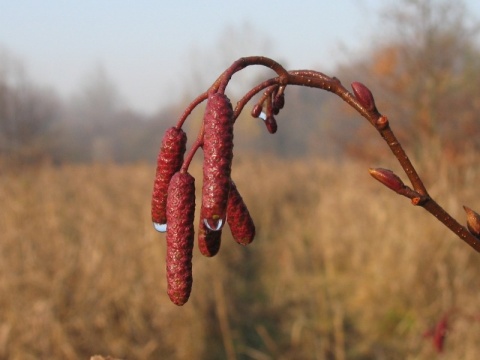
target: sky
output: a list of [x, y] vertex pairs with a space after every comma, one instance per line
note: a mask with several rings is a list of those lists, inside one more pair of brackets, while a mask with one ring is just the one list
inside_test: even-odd
[[[174, 1], [140, 0], [133, 1], [119, 0], [0, 0], [0, 51], [21, 61], [28, 75], [36, 84], [53, 89], [62, 97], [68, 99], [80, 91], [99, 68], [103, 68], [129, 107], [145, 114], [152, 114], [170, 103], [178, 102], [188, 89], [202, 91], [232, 62], [241, 56], [262, 55], [273, 57], [290, 69], [309, 68], [325, 72], [333, 69], [336, 63], [360, 56], [368, 51], [372, 37], [381, 38], [388, 18], [379, 16], [381, 10], [394, 1], [377, 0], [301, 1], [268, 1], [248, 0], [236, 1], [214, 0], [209, 1], [179, 0]], [[467, 0], [467, 5], [472, 13], [480, 19], [480, 0]]]

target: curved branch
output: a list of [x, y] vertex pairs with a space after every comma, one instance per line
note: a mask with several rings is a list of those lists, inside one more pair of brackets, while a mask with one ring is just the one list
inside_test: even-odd
[[[250, 90], [238, 101], [234, 110], [234, 122], [250, 99], [263, 90], [267, 89], [257, 105], [261, 105], [271, 100], [272, 92], [280, 86], [294, 85], [322, 89], [337, 95], [373, 125], [387, 144], [411, 182], [414, 188], [400, 194], [409, 197], [414, 205], [422, 207], [434, 216], [464, 241], [480, 253], [480, 239], [471, 234], [466, 227], [461, 225], [430, 197], [422, 180], [391, 128], [387, 117], [382, 115], [374, 105], [373, 97], [368, 89], [360, 83], [353, 83], [355, 95], [348, 91], [337, 78], [328, 76], [321, 72], [310, 70], [302, 70], [286, 71], [280, 64], [269, 58], [258, 56], [241, 58], [235, 62], [217, 78], [208, 91], [201, 94], [189, 105], [178, 122], [177, 127], [181, 127], [193, 108], [207, 98], [210, 92], [224, 92], [233, 74], [251, 65], [264, 65], [275, 71], [278, 76], [261, 82]], [[203, 144], [203, 124], [198, 136], [181, 168], [186, 171], [195, 153]]]

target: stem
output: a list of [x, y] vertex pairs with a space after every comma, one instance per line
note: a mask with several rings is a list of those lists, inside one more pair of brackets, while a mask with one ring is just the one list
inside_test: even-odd
[[478, 252], [480, 252], [480, 240], [471, 234], [468, 229], [460, 224], [451, 216], [438, 204], [432, 199], [429, 196], [424, 203], [420, 205], [426, 210], [433, 215], [448, 228], [464, 241]]
[[197, 138], [193, 144], [183, 162], [181, 169], [182, 172], [187, 172], [190, 164], [196, 152], [199, 148], [203, 146], [204, 134], [204, 126], [203, 121], [201, 127], [201, 128], [197, 137]]
[[415, 191], [419, 193], [424, 196], [428, 196], [426, 188], [417, 172], [406, 153], [394, 134], [387, 121], [385, 127], [381, 129], [377, 129], [382, 137], [388, 145], [392, 152], [395, 156], [399, 162], [404, 171], [408, 177]]
[[[277, 62], [269, 58], [261, 56], [254, 56], [250, 57], [244, 57], [237, 60], [226, 70], [220, 75], [207, 91], [201, 94], [189, 104], [178, 121], [176, 127], [181, 129], [186, 119], [191, 113], [195, 107], [208, 98], [209, 93], [216, 92], [220, 92], [224, 93], [229, 81], [234, 74], [248, 66], [253, 65], [262, 65], [270, 68], [279, 75], [277, 80], [280, 84], [285, 83], [288, 77], [288, 72]], [[196, 140], [186, 157], [181, 169], [183, 172], [187, 171], [190, 163], [199, 147], [203, 146], [204, 127], [202, 122], [202, 125]], [[244, 105], [243, 105], [239, 111], [235, 111], [233, 121], [235, 121]], [[246, 103], [249, 99], [244, 102]]]
[[278, 77], [276, 78], [269, 79], [259, 84], [253, 88], [244, 95], [241, 100], [238, 101], [236, 106], [234, 110], [234, 120], [236, 120], [246, 104], [251, 98], [264, 89], [271, 86], [280, 84], [280, 78]]
[[329, 77], [322, 74], [323, 76], [308, 77], [295, 74], [290, 74], [288, 80], [288, 85], [298, 85], [322, 89], [334, 93], [340, 97], [370, 122], [375, 126], [374, 118], [379, 115], [378, 112], [368, 112], [348, 90], [342, 85], [338, 79]]
[[[458, 236], [477, 251], [480, 252], [480, 240], [471, 234], [466, 227], [462, 226], [430, 197], [424, 184], [406, 153], [391, 128], [387, 117], [381, 115], [376, 108], [368, 110], [358, 101], [356, 97], [345, 88], [337, 78], [332, 78], [320, 72], [309, 70], [297, 70], [288, 72], [279, 64], [273, 60], [262, 56], [255, 56], [241, 58], [233, 63], [212, 85], [207, 92], [202, 93], [189, 105], [178, 122], [177, 127], [181, 127], [186, 118], [196, 106], [207, 98], [209, 92], [224, 92], [232, 76], [237, 72], [251, 65], [264, 65], [275, 71], [278, 76], [262, 82], [250, 90], [238, 101], [234, 111], [233, 122], [236, 120], [248, 101], [262, 90], [268, 88], [258, 103], [262, 104], [269, 99], [272, 91], [279, 86], [296, 85], [322, 89], [336, 94], [371, 123], [380, 134], [387, 144], [411, 182], [414, 190], [405, 196], [410, 197], [415, 193], [420, 196], [412, 198], [412, 203], [422, 207], [434, 216]], [[203, 144], [204, 129], [202, 124], [200, 131], [182, 166], [182, 170], [186, 171], [195, 153]]]
[[201, 94], [188, 105], [179, 119], [176, 126], [177, 129], [180, 129], [183, 125], [186, 119], [191, 113], [195, 107], [208, 98], [208, 91]]
[[406, 153], [394, 134], [389, 125], [387, 118], [382, 116], [376, 109], [373, 111], [367, 111], [349, 91], [335, 78], [330, 78], [324, 74], [318, 73], [322, 75], [311, 78], [299, 77], [300, 75], [289, 76], [289, 85], [293, 80], [293, 84], [319, 88], [335, 93], [364, 117], [375, 127], [387, 144], [399, 162], [412, 184], [416, 191], [423, 195], [427, 195], [427, 191], [421, 179]]
[[282, 84], [286, 83], [288, 76], [287, 70], [283, 68], [280, 64], [273, 60], [269, 58], [261, 56], [254, 56], [250, 57], [243, 57], [234, 62], [220, 77], [222, 79], [216, 91], [223, 93], [231, 78], [235, 73], [243, 69], [248, 66], [253, 65], [262, 65], [270, 68], [277, 73], [280, 79], [280, 83]]
[[[290, 71], [287, 83], [289, 85], [297, 85], [318, 88], [331, 92], [337, 95], [364, 117], [375, 127], [387, 144], [411, 182], [414, 189], [421, 197], [416, 199], [419, 200], [417, 205], [421, 206], [434, 216], [453, 232], [478, 252], [480, 252], [480, 240], [471, 234], [468, 229], [460, 224], [437, 203], [430, 197], [424, 184], [403, 148], [392, 130], [386, 117], [381, 115], [375, 108], [373, 111], [367, 111], [349, 91], [335, 78], [331, 78], [322, 73], [302, 70]], [[276, 81], [266, 81], [259, 85], [255, 90], [271, 85]]]

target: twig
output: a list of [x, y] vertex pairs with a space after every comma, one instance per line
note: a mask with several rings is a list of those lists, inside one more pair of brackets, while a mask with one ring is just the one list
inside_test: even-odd
[[[179, 186], [172, 185], [171, 179], [188, 179], [187, 190], [194, 194], [194, 186], [193, 177], [187, 173], [193, 157], [200, 147], [204, 147], [204, 179], [202, 193], [201, 225], [205, 225], [200, 239], [205, 244], [209, 241], [215, 241], [217, 251], [220, 243], [221, 230], [227, 219], [233, 236], [241, 234], [237, 242], [245, 245], [253, 240], [255, 233], [255, 227], [246, 206], [235, 188], [230, 187], [233, 182], [230, 178], [233, 152], [233, 128], [236, 120], [248, 102], [257, 94], [264, 91], [257, 104], [253, 107], [252, 116], [262, 118], [269, 132], [273, 134], [277, 131], [277, 123], [274, 116], [278, 114], [285, 104], [284, 92], [287, 85], [294, 85], [322, 89], [337, 95], [370, 122], [384, 140], [408, 177], [412, 187], [405, 185], [401, 179], [391, 171], [386, 169], [370, 169], [370, 174], [384, 185], [398, 194], [409, 198], [413, 205], [422, 207], [474, 249], [480, 253], [480, 215], [469, 208], [464, 206], [467, 216], [467, 227], [461, 225], [430, 196], [422, 180], [393, 131], [387, 118], [378, 111], [371, 91], [363, 84], [356, 82], [351, 84], [353, 93], [346, 89], [338, 79], [313, 70], [302, 70], [286, 71], [280, 64], [269, 58], [258, 56], [240, 58], [218, 77], [208, 90], [201, 94], [189, 104], [177, 122], [177, 131], [183, 126], [185, 121], [196, 106], [208, 98], [206, 113], [196, 139], [184, 159], [184, 152], [177, 151], [172, 155], [172, 146], [163, 148], [158, 158], [156, 181], [163, 184], [169, 183], [165, 202], [159, 200], [164, 197], [155, 187], [152, 202], [152, 221], [155, 213], [163, 213], [165, 209], [171, 209], [171, 220], [166, 216], [167, 243], [171, 246], [170, 253], [175, 255], [167, 259], [167, 268], [172, 279], [191, 279], [191, 243], [193, 246], [193, 215], [195, 204], [194, 196], [180, 196]], [[229, 82], [234, 74], [250, 65], [261, 65], [271, 68], [278, 75], [260, 83], [247, 92], [238, 102], [233, 110], [230, 101], [224, 93]], [[192, 284], [178, 284], [172, 280], [169, 285], [185, 288], [185, 295], [180, 302], [174, 302], [181, 305], [187, 301]], [[162, 164], [177, 164], [181, 164], [178, 169], [181, 174], [171, 174], [162, 168]], [[225, 346], [230, 357], [234, 358], [234, 352], [227, 337]], [[228, 326], [224, 324], [222, 332], [228, 335]], [[183, 220], [181, 212], [184, 208], [186, 216]], [[224, 317], [220, 308], [219, 318]], [[189, 246], [177, 246], [188, 242]], [[211, 257], [215, 253], [205, 252]], [[164, 231], [164, 225], [158, 231]]]

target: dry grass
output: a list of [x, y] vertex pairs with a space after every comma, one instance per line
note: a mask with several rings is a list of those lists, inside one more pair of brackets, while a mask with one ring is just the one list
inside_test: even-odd
[[[170, 303], [166, 294], [163, 235], [156, 234], [149, 221], [149, 206], [154, 167], [145, 165], [125, 166], [110, 165], [50, 167], [5, 171], [0, 176], [0, 359], [88, 359], [96, 353], [125, 359], [430, 359], [436, 354], [431, 342], [422, 335], [446, 313], [452, 311], [443, 359], [477, 359], [480, 355], [480, 262], [477, 254], [421, 209], [417, 209], [370, 178], [365, 166], [351, 163], [336, 166], [323, 162], [303, 162], [289, 163], [268, 159], [250, 161], [235, 159], [234, 179], [252, 212], [258, 229], [257, 239], [249, 247], [241, 247], [225, 236], [220, 253], [212, 259], [203, 258], [197, 250], [194, 256], [194, 286], [191, 300], [180, 309]], [[480, 195], [476, 186], [480, 181], [480, 169], [469, 167], [468, 172], [441, 168], [441, 176], [429, 180], [431, 194], [450, 211], [462, 218], [462, 203], [480, 210]], [[201, 187], [198, 167], [194, 170]]]

